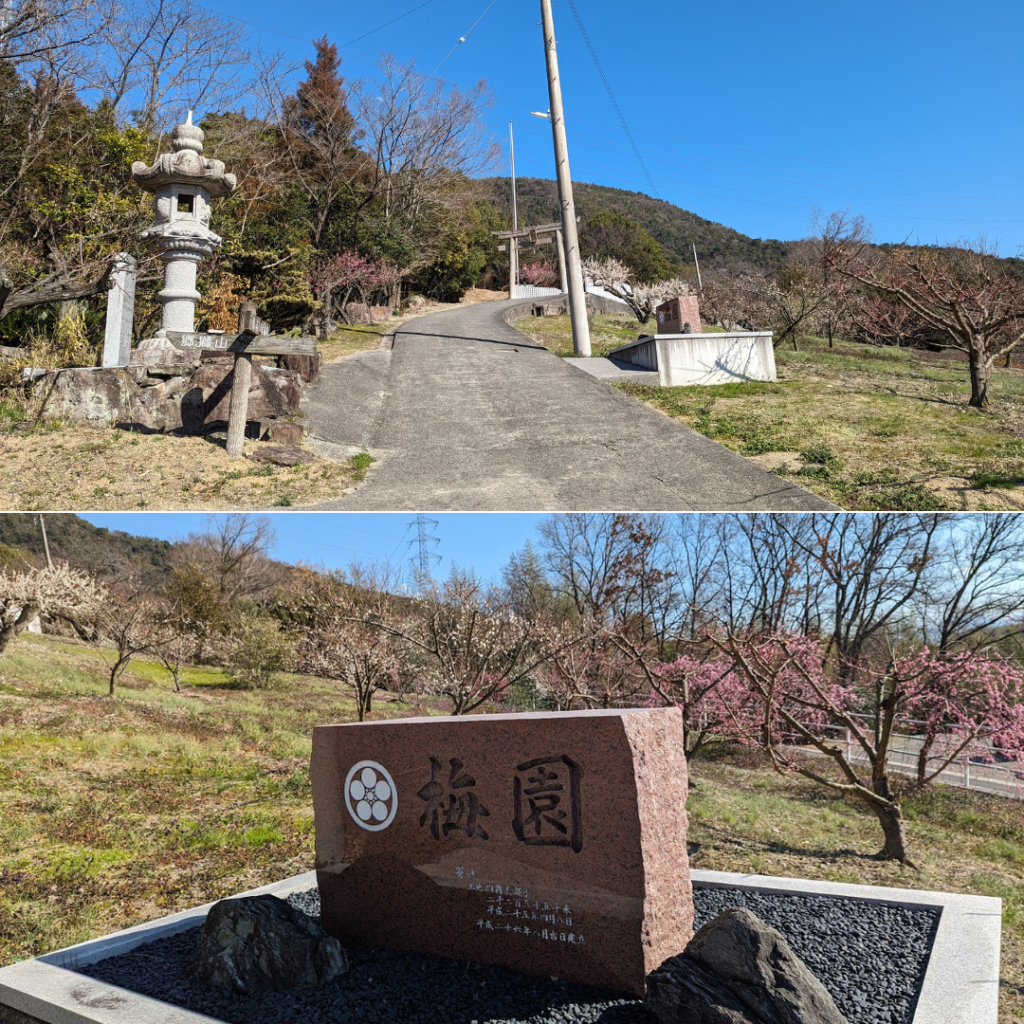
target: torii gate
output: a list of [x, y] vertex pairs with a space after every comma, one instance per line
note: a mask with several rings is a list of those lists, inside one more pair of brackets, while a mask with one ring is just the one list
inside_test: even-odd
[[[556, 243], [561, 289], [562, 293], [568, 293], [568, 284], [562, 227], [561, 222], [557, 222], [511, 231], [497, 231], [491, 232], [495, 237], [508, 240], [508, 244], [499, 246], [499, 251], [508, 251], [509, 246], [515, 246], [517, 250]], [[509, 298], [515, 298], [514, 289], [516, 283], [510, 272]]]

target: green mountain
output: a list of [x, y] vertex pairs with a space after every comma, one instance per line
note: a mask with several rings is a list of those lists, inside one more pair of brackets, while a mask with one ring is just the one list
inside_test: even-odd
[[[618, 213], [640, 224], [661, 244], [670, 263], [693, 266], [691, 246], [695, 244], [702, 269], [719, 268], [748, 264], [765, 269], [780, 265], [789, 243], [776, 240], [753, 239], [719, 223], [707, 220], [666, 201], [655, 199], [642, 193], [574, 181], [573, 192], [578, 217], [585, 222], [603, 211]], [[520, 225], [556, 222], [559, 215], [556, 181], [533, 178], [517, 178], [517, 201]], [[485, 196], [497, 207], [511, 216], [511, 184], [509, 178], [489, 178], [479, 180]]]
[[[66, 561], [75, 568], [104, 575], [117, 565], [129, 564], [136, 568], [150, 586], [159, 586], [170, 573], [172, 544], [164, 541], [96, 527], [74, 514], [49, 513], [44, 516], [51, 557], [59, 561]], [[30, 552], [40, 563], [44, 556], [43, 542], [37, 515], [24, 513], [0, 513], [0, 544]]]

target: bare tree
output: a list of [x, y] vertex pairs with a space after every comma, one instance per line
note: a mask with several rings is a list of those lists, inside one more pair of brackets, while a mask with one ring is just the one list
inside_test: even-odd
[[128, 105], [136, 122], [147, 131], [164, 130], [188, 109], [218, 110], [237, 100], [247, 87], [241, 72], [252, 64], [244, 26], [239, 21], [227, 19], [191, 0], [115, 0], [101, 34], [103, 48], [93, 84], [112, 109], [119, 112]]
[[60, 66], [66, 61], [78, 63], [72, 55], [94, 42], [105, 18], [96, 0], [21, 0], [16, 7], [12, 5], [0, 26], [0, 56], [15, 67], [38, 67], [38, 62], [45, 61], [50, 68]]
[[869, 247], [867, 226], [863, 220], [852, 220], [842, 213], [832, 213], [820, 231], [821, 260], [835, 272], [869, 287], [908, 308], [942, 345], [963, 351], [968, 355], [971, 384], [970, 406], [986, 409], [990, 403], [988, 389], [994, 362], [1024, 341], [1024, 278], [998, 259], [995, 248], [985, 240], [963, 241], [944, 247], [899, 245], [883, 251]]
[[270, 517], [238, 513], [228, 513], [208, 516], [204, 532], [190, 533], [186, 542], [176, 546], [173, 556], [174, 566], [200, 572], [213, 588], [226, 607], [243, 600], [257, 600], [263, 598], [283, 579], [282, 567], [270, 560], [269, 553], [277, 539]]
[[339, 681], [356, 703], [358, 720], [363, 721], [371, 713], [375, 694], [397, 684], [400, 656], [394, 593], [398, 581], [385, 566], [367, 568], [354, 566], [346, 573], [322, 573], [306, 571], [294, 582], [291, 614], [302, 629], [302, 637], [299, 646], [299, 665], [302, 670]]
[[701, 302], [702, 308], [710, 322], [717, 323], [726, 329], [763, 330], [769, 325], [770, 319], [766, 299], [766, 280], [762, 272], [753, 267], [739, 267], [731, 271], [720, 269], [710, 270], [705, 276]]
[[385, 230], [393, 221], [412, 231], [422, 220], [466, 203], [466, 189], [453, 187], [491, 167], [499, 150], [489, 138], [489, 130], [481, 118], [493, 102], [483, 79], [468, 91], [416, 72], [414, 62], [403, 64], [387, 53], [379, 61], [377, 82], [361, 84], [354, 101], [364, 147], [369, 155], [369, 177], [358, 182], [358, 206], [361, 211], [374, 199], [381, 199]]
[[113, 661], [108, 662], [109, 672], [109, 696], [115, 696], [116, 685], [130, 662], [137, 655], [157, 650], [173, 639], [176, 631], [158, 603], [142, 593], [133, 580], [127, 578], [111, 588], [96, 617], [99, 643], [113, 647]]
[[911, 309], [886, 298], [867, 298], [858, 305], [853, 314], [853, 318], [859, 329], [873, 342], [893, 345], [898, 347], [920, 335], [921, 323]]

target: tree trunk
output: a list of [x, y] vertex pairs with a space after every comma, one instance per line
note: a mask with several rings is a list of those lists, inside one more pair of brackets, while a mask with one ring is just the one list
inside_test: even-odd
[[971, 397], [968, 404], [974, 408], [984, 409], [989, 407], [988, 387], [990, 378], [991, 368], [989, 361], [985, 359], [984, 355], [973, 348], [969, 352], [971, 386]]
[[33, 601], [22, 607], [17, 619], [0, 628], [0, 655], [4, 652], [9, 643], [29, 625], [27, 624], [40, 613], [40, 606]]
[[907, 846], [901, 809], [898, 803], [890, 803], [886, 805], [871, 802], [870, 807], [878, 819], [884, 835], [884, 845], [877, 855], [879, 859], [886, 860], [893, 859], [905, 864], [911, 864], [907, 851]]

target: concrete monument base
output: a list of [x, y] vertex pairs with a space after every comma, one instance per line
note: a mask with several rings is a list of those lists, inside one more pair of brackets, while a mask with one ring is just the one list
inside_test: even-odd
[[734, 382], [773, 381], [777, 379], [771, 332], [734, 332], [716, 333], [707, 332], [691, 334], [661, 334], [657, 336], [644, 336], [630, 344], [609, 352], [609, 359], [627, 362], [658, 373], [660, 386], [714, 385]]
[[[941, 915], [912, 1024], [997, 1024], [1001, 925], [1001, 900], [991, 897], [708, 871], [692, 870], [693, 883], [804, 894], [830, 895], [917, 907], [941, 908]], [[75, 973], [75, 966], [90, 964], [203, 924], [212, 903], [0, 969], [0, 1023], [5, 1024], [220, 1024], [214, 1019]], [[282, 897], [314, 887], [317, 874], [312, 871], [238, 895], [272, 894]]]

